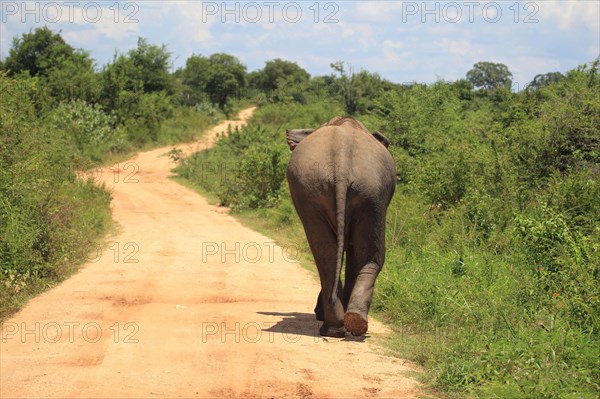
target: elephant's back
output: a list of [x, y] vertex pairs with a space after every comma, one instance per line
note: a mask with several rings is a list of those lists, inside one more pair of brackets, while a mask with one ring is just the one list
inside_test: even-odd
[[387, 184], [391, 181], [395, 182], [395, 164], [388, 150], [368, 132], [349, 126], [325, 126], [318, 129], [299, 143], [292, 153], [287, 171], [288, 177], [307, 184], [317, 185], [333, 184], [334, 180], [342, 176], [355, 186]]
[[306, 171], [319, 167], [322, 169], [325, 165], [331, 165], [336, 155], [336, 151], [340, 150], [340, 141], [344, 139], [339, 127], [330, 126], [320, 128], [302, 140], [296, 147], [292, 153], [288, 165], [288, 173], [301, 173], [306, 176]]
[[379, 152], [389, 154], [387, 150], [369, 133], [356, 128], [342, 125], [343, 126], [324, 126], [316, 130], [300, 142], [292, 153], [291, 161], [295, 163], [333, 162], [343, 154], [350, 159], [355, 151], [366, 151], [370, 153]]

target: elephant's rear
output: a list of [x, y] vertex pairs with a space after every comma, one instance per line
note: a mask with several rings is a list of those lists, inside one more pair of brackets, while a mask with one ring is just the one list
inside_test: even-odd
[[287, 169], [287, 176], [290, 192], [296, 208], [311, 206], [325, 209], [332, 226], [335, 227], [338, 211], [335, 198], [341, 184], [345, 185], [344, 195], [350, 211], [356, 207], [373, 207], [385, 211], [394, 192], [396, 176], [395, 164], [388, 150], [367, 132], [354, 126], [324, 126], [307, 137], [293, 150]]
[[348, 186], [349, 170], [347, 163], [351, 158], [351, 138], [338, 127], [319, 129], [302, 141], [292, 153], [286, 172], [291, 197], [301, 219], [308, 213], [315, 214], [328, 222], [333, 230], [337, 223], [336, 186], [343, 182], [346, 187]]
[[287, 176], [303, 184], [314, 186], [317, 182], [333, 184], [332, 179], [341, 176], [352, 182], [360, 182], [364, 179], [370, 181], [374, 178], [379, 179], [388, 179], [395, 176], [395, 164], [388, 150], [368, 132], [353, 126], [326, 126], [316, 130], [305, 138], [294, 148], [288, 165]]
[[[365, 334], [367, 327], [367, 314], [370, 304], [374, 280], [383, 264], [385, 248], [385, 214], [395, 188], [395, 164], [385, 145], [367, 131], [362, 124], [351, 119], [333, 118], [334, 125], [328, 125], [311, 132], [298, 143], [297, 138], [304, 130], [294, 130], [295, 136], [287, 139], [296, 143], [287, 168], [287, 177], [292, 200], [304, 227], [309, 244], [319, 271], [322, 289], [322, 302], [324, 309], [324, 322], [320, 334], [330, 336], [343, 336], [344, 328], [355, 335]], [[346, 272], [347, 289], [342, 292], [340, 278], [344, 250], [348, 253]], [[344, 301], [336, 301], [341, 296]]]

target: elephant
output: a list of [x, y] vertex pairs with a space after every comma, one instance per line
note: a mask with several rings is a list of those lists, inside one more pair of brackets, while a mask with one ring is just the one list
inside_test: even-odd
[[[379, 132], [370, 133], [362, 123], [352, 118], [338, 116], [316, 129], [288, 129], [286, 134], [291, 153], [286, 172], [291, 199], [304, 228], [305, 234], [319, 273], [321, 287], [315, 311], [318, 320], [324, 321], [319, 331], [322, 336], [344, 337], [347, 332], [355, 336], [364, 335], [368, 329], [368, 312], [371, 304], [375, 281], [384, 264], [385, 256], [385, 226], [387, 209], [395, 191], [396, 181], [396, 170], [395, 163], [388, 149], [389, 141]], [[345, 254], [346, 259], [344, 286], [341, 281], [341, 272]]]

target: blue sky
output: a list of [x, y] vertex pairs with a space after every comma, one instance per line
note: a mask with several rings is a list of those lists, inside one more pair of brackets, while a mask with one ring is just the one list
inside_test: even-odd
[[237, 56], [250, 71], [262, 68], [267, 60], [280, 58], [296, 62], [313, 75], [331, 74], [330, 62], [345, 61], [356, 71], [367, 70], [395, 82], [432, 82], [438, 79], [452, 80], [461, 79], [478, 60], [505, 63], [513, 73], [516, 89], [523, 88], [536, 74], [554, 71], [564, 72], [581, 64], [588, 63], [600, 55], [600, 1], [365, 1], [157, 1], [0, 1], [0, 53], [3, 58], [8, 54], [12, 37], [44, 25], [61, 34], [70, 45], [89, 51], [99, 67], [111, 60], [115, 51], [125, 52], [136, 46], [139, 35], [156, 44], [166, 44], [172, 55], [172, 68], [181, 67], [192, 53], [207, 55], [220, 51]]

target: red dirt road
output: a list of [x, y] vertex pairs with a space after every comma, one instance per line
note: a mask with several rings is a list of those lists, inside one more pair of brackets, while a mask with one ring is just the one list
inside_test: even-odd
[[[421, 393], [417, 382], [405, 374], [414, 369], [403, 360], [382, 355], [383, 351], [368, 338], [364, 341], [320, 338], [312, 310], [319, 287], [313, 276], [293, 260], [294, 254], [273, 244], [273, 240], [245, 227], [218, 207], [209, 205], [203, 197], [169, 179], [173, 165], [167, 154], [169, 147], [142, 153], [117, 167], [103, 169], [101, 179], [113, 193], [113, 217], [121, 226], [104, 248], [90, 255], [90, 262], [67, 281], [34, 299], [19, 313], [4, 323], [0, 345], [0, 397], [113, 398], [281, 397], [318, 398], [380, 397], [417, 398]], [[254, 109], [242, 111], [239, 121], [228, 121], [211, 130], [194, 148], [209, 146], [215, 134], [245, 122]], [[384, 327], [371, 320], [370, 334], [385, 333]]]

